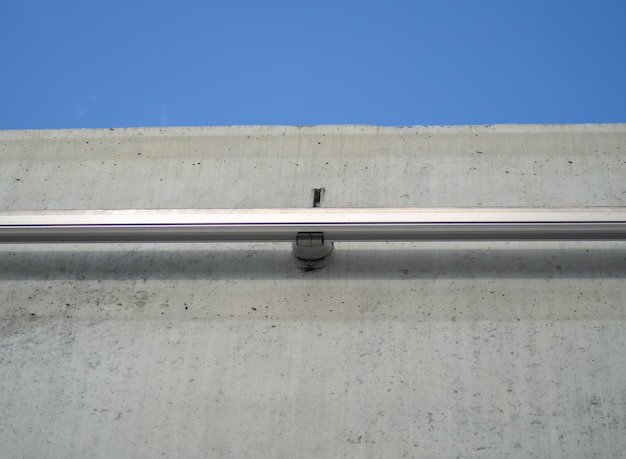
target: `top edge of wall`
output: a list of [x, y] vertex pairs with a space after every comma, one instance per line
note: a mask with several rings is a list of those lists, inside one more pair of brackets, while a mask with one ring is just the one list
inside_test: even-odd
[[149, 137], [206, 136], [298, 135], [376, 135], [423, 134], [514, 133], [544, 133], [553, 132], [576, 133], [626, 133], [626, 123], [585, 123], [583, 124], [498, 124], [476, 125], [422, 125], [400, 126], [384, 126], [353, 124], [329, 125], [308, 125], [304, 126], [286, 125], [243, 125], [221, 126], [195, 126], [96, 128], [38, 129], [0, 130], [0, 139], [42, 139], [145, 136]]

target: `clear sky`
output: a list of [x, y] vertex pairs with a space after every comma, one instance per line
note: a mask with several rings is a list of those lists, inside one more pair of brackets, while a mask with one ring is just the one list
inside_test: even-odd
[[121, 0], [3, 0], [0, 5], [0, 129], [251, 124], [373, 124], [377, 125], [626, 122], [626, 0], [313, 0], [221, 0]]

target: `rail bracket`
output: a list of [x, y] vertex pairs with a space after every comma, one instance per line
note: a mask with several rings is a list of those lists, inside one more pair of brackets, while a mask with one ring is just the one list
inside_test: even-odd
[[296, 240], [292, 245], [294, 254], [298, 260], [298, 267], [309, 270], [320, 269], [325, 265], [324, 260], [333, 250], [333, 242], [324, 240], [324, 232], [299, 232], [296, 236]]

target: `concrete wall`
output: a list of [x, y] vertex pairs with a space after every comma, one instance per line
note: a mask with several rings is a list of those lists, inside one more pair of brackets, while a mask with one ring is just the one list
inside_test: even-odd
[[[626, 243], [485, 242], [481, 243], [340, 243], [323, 270], [305, 272], [297, 269], [289, 244], [218, 244], [6, 245], [0, 246], [0, 439], [4, 457], [53, 458], [80, 457], [446, 457], [621, 457], [626, 449]], [[613, 125], [404, 127], [334, 126], [295, 127], [265, 126], [36, 131], [0, 131], [0, 199], [2, 209], [280, 207], [311, 207], [313, 188], [326, 187], [322, 207], [449, 206], [545, 206], [626, 205], [626, 124]]]

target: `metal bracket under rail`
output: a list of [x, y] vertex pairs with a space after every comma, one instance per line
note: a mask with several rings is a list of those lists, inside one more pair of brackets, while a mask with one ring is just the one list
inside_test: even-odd
[[471, 208], [454, 207], [450, 208], [289, 208], [267, 209], [203, 209], [11, 211], [0, 212], [0, 243], [67, 243], [90, 242], [228, 242], [289, 241], [293, 243], [295, 256], [307, 260], [323, 259], [332, 251], [333, 241], [445, 241], [500, 240], [556, 240], [565, 241], [602, 240], [626, 240], [626, 207], [537, 208], [526, 207]]
[[298, 258], [299, 262], [298, 266], [308, 270], [324, 268], [323, 260], [332, 252], [334, 244], [330, 241], [326, 241], [323, 232], [298, 232], [295, 241], [292, 245], [294, 255]]

